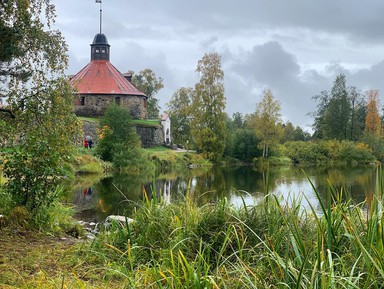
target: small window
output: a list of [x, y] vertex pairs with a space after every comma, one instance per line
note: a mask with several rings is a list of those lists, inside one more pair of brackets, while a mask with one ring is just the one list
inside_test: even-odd
[[85, 105], [85, 97], [83, 96], [81, 96], [80, 101], [80, 105], [83, 106]]
[[105, 50], [103, 48], [102, 53], [105, 53]]
[[116, 98], [115, 96], [115, 103], [118, 105], [120, 105], [121, 101], [121, 99], [118, 95]]
[[96, 49], [96, 53], [99, 53], [101, 51], [98, 49]]

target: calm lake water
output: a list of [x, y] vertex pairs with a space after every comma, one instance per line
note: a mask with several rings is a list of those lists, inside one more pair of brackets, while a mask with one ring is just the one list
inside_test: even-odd
[[151, 175], [145, 176], [139, 176], [119, 175], [106, 177], [100, 176], [78, 176], [70, 192], [67, 196], [67, 201], [74, 203], [78, 212], [78, 218], [89, 221], [99, 221], [112, 214], [130, 215], [135, 203], [143, 199], [144, 189], [151, 198], [156, 192], [169, 202], [185, 197], [187, 193], [201, 205], [225, 197], [236, 206], [241, 206], [243, 198], [248, 205], [255, 204], [263, 198], [267, 192], [277, 195], [283, 202], [291, 203], [293, 199], [302, 198], [302, 208], [309, 208], [306, 198], [315, 209], [320, 209], [311, 182], [324, 200], [329, 193], [329, 183], [337, 189], [344, 188], [357, 203], [364, 201], [366, 197], [372, 194], [375, 189], [376, 168], [372, 166], [364, 167], [338, 169], [322, 168], [298, 168], [294, 167], [272, 168], [269, 172], [249, 167], [238, 167], [234, 168], [224, 167], [202, 168], [187, 169], [160, 175], [155, 178]]

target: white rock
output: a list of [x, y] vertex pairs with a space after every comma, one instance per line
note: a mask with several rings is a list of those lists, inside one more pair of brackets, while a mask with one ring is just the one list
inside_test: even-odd
[[126, 220], [128, 224], [132, 223], [134, 220], [130, 218], [124, 216], [118, 215], [111, 215], [107, 217], [104, 223], [105, 224], [109, 224], [113, 221], [117, 221], [121, 223], [123, 226], [124, 224], [125, 226]]

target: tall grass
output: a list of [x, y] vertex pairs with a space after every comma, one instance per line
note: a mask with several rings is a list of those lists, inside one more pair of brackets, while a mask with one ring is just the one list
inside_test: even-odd
[[164, 204], [161, 199], [145, 199], [132, 217], [135, 222], [123, 226], [116, 224], [107, 232], [101, 234], [85, 252], [84, 258], [91, 258], [106, 269], [106, 278], [120, 278], [132, 288], [383, 288], [384, 274], [383, 184], [381, 171], [378, 171], [376, 190], [370, 202], [355, 205], [344, 188], [334, 188], [330, 184], [326, 200], [322, 199], [314, 185], [313, 189], [318, 198], [320, 213], [317, 208], [311, 207], [306, 211], [301, 208], [302, 200], [298, 199], [288, 206], [273, 195], [266, 195], [264, 202], [252, 207], [245, 204], [240, 208], [235, 208], [224, 199], [200, 208], [188, 193], [183, 201], [172, 204]]

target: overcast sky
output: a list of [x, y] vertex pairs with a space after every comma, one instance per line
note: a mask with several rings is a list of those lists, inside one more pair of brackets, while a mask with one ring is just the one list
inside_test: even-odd
[[[230, 115], [236, 112], [253, 113], [264, 89], [269, 88], [281, 103], [283, 120], [309, 129], [313, 121], [308, 113], [314, 111], [316, 104], [311, 98], [323, 90], [329, 90], [337, 74], [344, 73], [347, 78], [347, 85], [356, 87], [363, 92], [369, 89], [378, 89], [384, 93], [384, 1], [330, 0], [317, 1], [301, 0], [240, 0], [236, 1], [222, 0], [161, 0], [132, 1], [128, 0], [103, 0], [103, 30], [111, 47], [111, 63], [124, 73], [129, 70], [139, 71], [148, 67], [164, 80], [164, 87], [157, 96], [163, 111], [175, 89], [192, 86], [199, 80], [195, 71], [198, 60], [206, 53], [217, 52], [222, 55], [222, 66], [225, 76], [225, 95], [227, 100], [226, 111]], [[56, 28], [61, 30], [68, 44], [70, 60], [68, 74], [75, 74], [90, 61], [90, 45], [95, 34], [99, 32], [99, 5], [93, 0], [53, 0], [57, 11]]]

